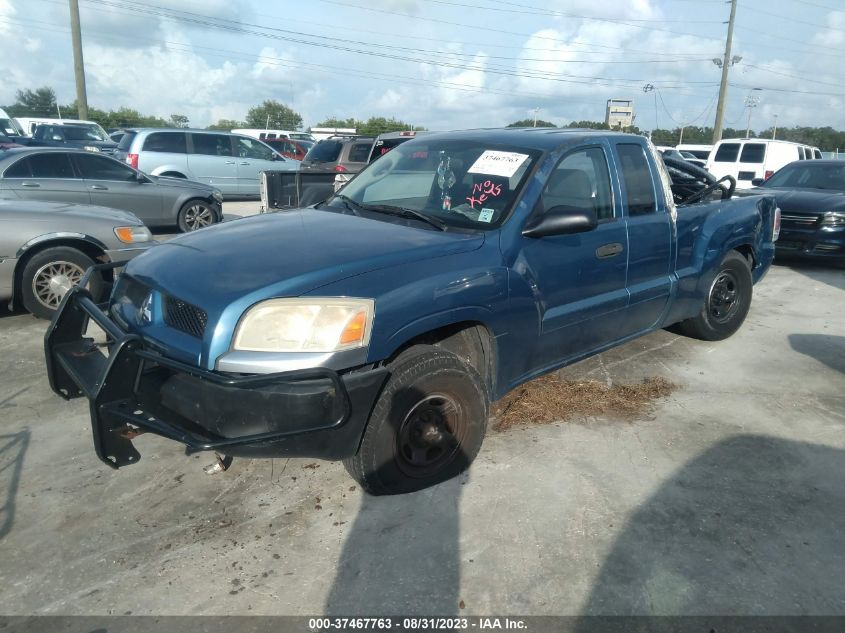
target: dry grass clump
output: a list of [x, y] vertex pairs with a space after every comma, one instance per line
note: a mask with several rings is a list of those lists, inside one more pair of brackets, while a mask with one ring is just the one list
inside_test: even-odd
[[677, 386], [662, 377], [651, 377], [638, 384], [617, 384], [609, 385], [596, 381], [564, 381], [553, 375], [547, 375], [522, 385], [508, 394], [496, 404], [492, 411], [494, 429], [501, 430], [524, 424], [542, 424], [565, 420], [575, 416], [590, 416], [609, 415], [629, 419], [652, 409], [656, 400], [669, 396]]

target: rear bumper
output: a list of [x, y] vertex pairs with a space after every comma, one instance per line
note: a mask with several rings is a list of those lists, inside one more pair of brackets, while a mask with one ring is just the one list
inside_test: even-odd
[[[45, 354], [51, 389], [66, 399], [84, 396], [89, 400], [94, 447], [98, 458], [113, 468], [134, 464], [141, 458], [132, 441], [138, 435], [148, 432], [185, 444], [188, 452], [215, 450], [230, 456], [267, 457], [309, 457], [338, 460], [356, 453], [370, 413], [388, 373], [384, 368], [341, 375], [329, 369], [312, 369], [274, 374], [241, 376], [213, 372], [171, 360], [149, 346], [137, 335], [124, 333], [94, 302], [81, 285], [69, 291], [45, 336]], [[107, 333], [108, 346], [98, 345], [84, 335], [90, 319]]]

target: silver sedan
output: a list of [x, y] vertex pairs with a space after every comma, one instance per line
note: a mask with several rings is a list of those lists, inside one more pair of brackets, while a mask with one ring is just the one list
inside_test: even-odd
[[[156, 244], [148, 228], [132, 213], [88, 205], [75, 205], [52, 202], [18, 201], [0, 200], [0, 301], [8, 301], [11, 308], [20, 303], [36, 317], [51, 318], [67, 291], [80, 281], [85, 271], [96, 263], [125, 262]], [[87, 288], [96, 299], [101, 296], [107, 283], [111, 281], [111, 271], [92, 276]]]
[[17, 148], [0, 152], [0, 199], [53, 201], [68, 203], [96, 205], [129, 211], [137, 215], [148, 227], [177, 226], [183, 232], [199, 229], [222, 220], [222, 195], [219, 190], [209, 185], [184, 179], [147, 175], [113, 158], [89, 151], [58, 148]]

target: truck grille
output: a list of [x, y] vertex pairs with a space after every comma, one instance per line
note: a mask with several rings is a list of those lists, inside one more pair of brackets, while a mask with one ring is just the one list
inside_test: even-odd
[[208, 319], [206, 311], [174, 297], [166, 296], [164, 303], [164, 314], [165, 322], [170, 326], [197, 338], [202, 338], [204, 334]]
[[808, 227], [815, 226], [822, 216], [819, 214], [808, 214], [804, 215], [788, 214], [782, 214], [781, 218], [783, 223], [786, 225], [801, 227]]

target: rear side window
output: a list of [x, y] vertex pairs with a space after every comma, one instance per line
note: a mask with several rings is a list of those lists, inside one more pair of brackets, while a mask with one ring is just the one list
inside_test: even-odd
[[193, 148], [193, 154], [197, 154], [217, 156], [233, 156], [231, 137], [226, 135], [212, 134], [192, 134]]
[[339, 156], [343, 144], [338, 141], [324, 140], [314, 145], [305, 157], [305, 161], [322, 162], [336, 162]]
[[31, 171], [34, 178], [54, 178], [58, 179], [75, 178], [68, 154], [61, 152], [45, 152], [47, 153], [33, 155], [29, 157]]
[[[186, 153], [186, 137], [185, 133], [177, 132], [156, 132], [148, 135], [144, 141], [143, 147], [143, 151], [170, 153]], [[121, 141], [121, 146], [123, 145], [123, 141]]]
[[349, 162], [361, 162], [365, 163], [368, 162], [369, 157], [372, 146], [372, 142], [371, 141], [364, 143], [353, 143], [349, 153]]
[[125, 133], [121, 138], [118, 145], [118, 151], [128, 152], [129, 149], [133, 141], [137, 134], [138, 133], [130, 131]]
[[628, 209], [631, 216], [645, 215], [656, 211], [656, 202], [653, 184], [654, 180], [647, 161], [643, 147], [638, 144], [618, 144], [617, 149], [620, 159]]
[[714, 158], [714, 162], [736, 162], [739, 152], [740, 145], [737, 143], [725, 143], [720, 145]]
[[28, 178], [32, 176], [28, 157], [16, 162], [4, 171], [4, 178]]
[[814, 149], [813, 151], [813, 155], [814, 159], [822, 159], [822, 155], [820, 150], [818, 149]]
[[743, 147], [739, 162], [744, 163], [763, 163], [765, 158], [766, 148], [766, 143], [746, 143]]

